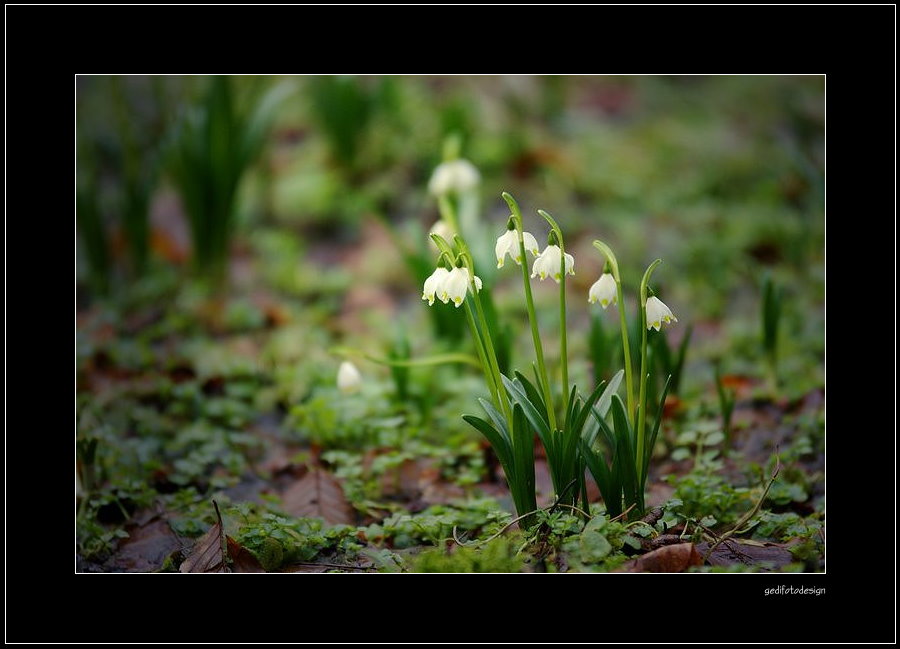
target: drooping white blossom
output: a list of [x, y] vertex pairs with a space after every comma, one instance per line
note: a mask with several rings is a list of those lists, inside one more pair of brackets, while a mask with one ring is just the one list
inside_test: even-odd
[[605, 273], [589, 288], [589, 303], [599, 302], [601, 306], [605, 309], [611, 304], [616, 304], [617, 300], [617, 288], [614, 277], [609, 273]]
[[[539, 277], [541, 281], [551, 276], [558, 284], [562, 278], [560, 271], [562, 250], [556, 245], [548, 245], [542, 253], [537, 258], [534, 263], [531, 277]], [[565, 253], [565, 270], [566, 274], [574, 275], [574, 259], [572, 255]]]
[[[496, 240], [495, 252], [497, 259], [497, 268], [502, 268], [507, 254], [520, 266], [522, 262], [517, 231], [514, 229], [507, 231]], [[539, 255], [539, 246], [534, 236], [528, 232], [523, 231], [523, 240], [525, 249], [530, 252], [536, 257]]]
[[465, 298], [469, 283], [469, 278], [465, 269], [457, 267], [450, 271], [446, 278], [442, 282], [440, 290], [440, 296], [443, 302], [453, 301], [454, 305], [458, 308], [462, 303]]
[[432, 174], [428, 187], [431, 194], [437, 196], [442, 196], [455, 193], [463, 193], [477, 187], [480, 181], [480, 175], [477, 168], [470, 162], [462, 158], [441, 163]]
[[667, 305], [653, 295], [647, 300], [646, 307], [646, 320], [648, 330], [653, 328], [659, 331], [662, 323], [677, 322], [677, 319]]
[[343, 361], [339, 368], [337, 376], [337, 385], [341, 392], [345, 394], [351, 394], [356, 392], [360, 389], [362, 382], [362, 376], [354, 364], [348, 361]]
[[428, 301], [429, 306], [434, 304], [436, 294], [440, 299], [440, 289], [443, 282], [450, 273], [445, 267], [438, 267], [424, 282], [422, 299]]

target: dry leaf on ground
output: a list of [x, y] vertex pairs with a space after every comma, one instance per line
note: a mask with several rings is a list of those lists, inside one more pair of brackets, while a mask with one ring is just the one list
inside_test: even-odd
[[683, 572], [692, 566], [698, 566], [703, 564], [703, 557], [692, 543], [684, 543], [680, 544], [664, 546], [624, 564], [617, 572], [639, 572], [672, 573]]
[[355, 515], [353, 509], [347, 500], [340, 482], [331, 474], [319, 468], [312, 468], [305, 476], [286, 489], [282, 495], [282, 504], [284, 511], [292, 516], [301, 517], [321, 518], [331, 525], [346, 524], [350, 525], [355, 524]]

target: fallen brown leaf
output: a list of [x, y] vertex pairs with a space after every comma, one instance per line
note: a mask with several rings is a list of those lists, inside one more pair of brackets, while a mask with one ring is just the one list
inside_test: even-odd
[[676, 573], [685, 571], [692, 566], [698, 566], [703, 564], [703, 558], [692, 543], [684, 543], [680, 544], [664, 546], [624, 564], [617, 572], [631, 572]]
[[183, 561], [180, 567], [180, 573], [219, 573], [228, 571], [226, 558], [227, 554], [227, 545], [221, 518], [217, 504], [214, 500], [213, 502], [215, 509], [217, 521], [194, 545], [189, 556]]
[[412, 500], [419, 498], [426, 487], [440, 478], [440, 471], [433, 460], [426, 458], [406, 459], [400, 464], [385, 471], [380, 480], [381, 492], [382, 496], [389, 498]]
[[354, 511], [346, 498], [340, 482], [331, 474], [319, 468], [312, 468], [307, 474], [284, 491], [282, 495], [282, 507], [286, 513], [296, 517], [308, 517], [321, 518], [331, 525], [346, 524], [355, 524]]
[[117, 552], [106, 563], [106, 569], [110, 571], [143, 572], [151, 572], [161, 568], [166, 558], [182, 546], [165, 518], [155, 517], [142, 525], [130, 525], [125, 529], [129, 534], [129, 538], [123, 540], [120, 544]]
[[[776, 569], [784, 566], [792, 562], [793, 558], [789, 550], [779, 544], [732, 540], [727, 540], [714, 549], [707, 560], [710, 565], [717, 566], [726, 566], [738, 564], [760, 566], [764, 564], [769, 564]], [[705, 556], [709, 548], [709, 543], [701, 543], [696, 546], [699, 553]]]
[[260, 563], [252, 553], [229, 536], [226, 536], [227, 545], [229, 557], [231, 560], [231, 571], [235, 573], [261, 573], [265, 571]]
[[254, 556], [244, 547], [230, 537], [225, 535], [221, 517], [216, 501], [213, 502], [215, 509], [217, 521], [194, 545], [190, 554], [182, 563], [180, 567], [180, 573], [221, 573], [225, 572], [244, 573], [264, 572], [262, 567]]

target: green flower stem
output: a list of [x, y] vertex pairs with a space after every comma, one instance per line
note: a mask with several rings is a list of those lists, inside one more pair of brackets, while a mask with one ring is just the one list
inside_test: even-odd
[[[482, 328], [483, 336], [482, 336], [486, 349], [486, 355], [488, 359], [491, 371], [493, 372], [502, 411], [506, 414], [511, 430], [512, 424], [512, 411], [505, 388], [502, 382], [501, 375], [491, 335], [486, 320], [479, 296], [474, 292], [472, 299], [476, 306], [476, 311]], [[471, 290], [475, 290], [473, 283], [470, 279], [470, 284]]]
[[486, 354], [469, 301], [467, 299], [464, 304], [468, 323], [474, 339], [476, 343], [476, 348], [484, 375], [493, 401], [499, 406], [503, 407], [503, 402], [500, 401], [499, 392], [505, 389], [501, 386], [497, 386], [492, 366], [487, 359]]
[[479, 294], [474, 283], [475, 270], [474, 261], [465, 241], [458, 234], [454, 236], [454, 241], [460, 250], [460, 255], [470, 274], [468, 289], [472, 296], [482, 333], [481, 337], [485, 348], [485, 353], [497, 386], [497, 391], [500, 401], [501, 409], [507, 417], [510, 426], [512, 430], [512, 410], [502, 380], [490, 330], [488, 326]]
[[461, 232], [453, 203], [448, 196], [443, 195], [438, 198], [439, 210], [442, 219], [450, 226], [451, 230], [454, 234], [460, 234]]
[[562, 379], [563, 388], [562, 393], [565, 400], [570, 393], [568, 374], [567, 351], [566, 295], [566, 276], [565, 247], [561, 229], [549, 213], [543, 210], [537, 211], [550, 224], [551, 228], [556, 234], [560, 251], [560, 270], [561, 276], [560, 283], [560, 348]]
[[[467, 296], [465, 303], [467, 319], [475, 344], [478, 355], [492, 399], [508, 419], [510, 426], [512, 425], [512, 413], [506, 393], [499, 374], [499, 370], [489, 332], [481, 314], [484, 335], [480, 332]], [[434, 233], [430, 235], [441, 253], [441, 257], [446, 259], [453, 267], [455, 256], [451, 247], [445, 239], [439, 235]], [[471, 255], [465, 260], [465, 256], [468, 252], [462, 239], [457, 235], [454, 240], [461, 243], [465, 251], [464, 258], [465, 262], [471, 264]], [[470, 290], [474, 291], [473, 283], [470, 278]], [[480, 302], [475, 298], [476, 304], [480, 311]]]
[[624, 357], [626, 385], [626, 395], [628, 412], [633, 423], [636, 414], [635, 409], [636, 407], [632, 374], [632, 361], [629, 342], [624, 299], [618, 264], [612, 250], [603, 242], [596, 240], [592, 243], [606, 258], [610, 265], [617, 289], [617, 299], [620, 321], [621, 333]]
[[640, 391], [638, 405], [637, 447], [636, 458], [638, 475], [643, 475], [643, 464], [645, 440], [646, 414], [646, 390], [648, 377], [647, 372], [647, 345], [648, 333], [646, 313], [647, 289], [653, 270], [661, 263], [661, 259], [656, 259], [645, 271], [640, 287], [641, 321], [642, 338], [641, 342]]
[[516, 226], [519, 244], [519, 251], [522, 261], [521, 266], [526, 299], [527, 310], [538, 367], [542, 389], [546, 403], [550, 425], [555, 431], [556, 427], [556, 421], [551, 392], [544, 357], [542, 345], [539, 333], [527, 265], [526, 249], [524, 245], [522, 216], [517, 202], [509, 193], [503, 192], [502, 196], [510, 207]]

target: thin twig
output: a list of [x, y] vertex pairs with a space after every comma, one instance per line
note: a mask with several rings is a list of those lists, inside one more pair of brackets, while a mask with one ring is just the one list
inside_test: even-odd
[[535, 510], [522, 515], [515, 518], [508, 523], [495, 534], [488, 538], [470, 543], [466, 543], [460, 540], [457, 534], [457, 525], [454, 525], [452, 533], [454, 541], [459, 545], [463, 547], [475, 547], [487, 543], [503, 534], [506, 530], [519, 521], [532, 515], [542, 511], [548, 511], [556, 507], [564, 507], [580, 513], [592, 519], [590, 515], [577, 507], [570, 505], [557, 502], [546, 507]]
[[611, 521], [608, 522], [613, 522], [617, 521], [627, 515], [636, 505], [636, 503], [631, 504], [627, 509], [617, 516], [609, 520]]
[[590, 519], [592, 516], [588, 513], [581, 509], [575, 506], [561, 503], [557, 503], [552, 507], [562, 507], [570, 509], [583, 515]]
[[470, 543], [461, 543], [457, 536], [457, 525], [453, 525], [453, 537], [455, 542], [462, 547], [473, 547], [484, 544], [500, 536], [501, 535], [514, 524], [521, 520], [546, 509], [547, 508], [541, 508], [524, 514], [513, 519], [498, 531], [498, 532], [487, 539]]
[[355, 570], [369, 570], [371, 567], [366, 567], [346, 565], [330, 563], [302, 562], [297, 562], [290, 565], [297, 565], [315, 567], [322, 567]]
[[660, 533], [655, 527], [651, 525], [647, 522], [643, 520], [636, 520], [626, 525], [626, 529], [639, 524], [645, 525], [650, 528], [652, 534], [651, 538], [653, 538], [660, 535]]
[[708, 559], [715, 548], [731, 536], [751, 519], [758, 512], [770, 489], [780, 471], [781, 467], [780, 460], [777, 455], [777, 447], [776, 450], [776, 465], [772, 474], [762, 494], [753, 507], [739, 519], [733, 528], [721, 535], [715, 543], [711, 545], [704, 558], [704, 564]]

